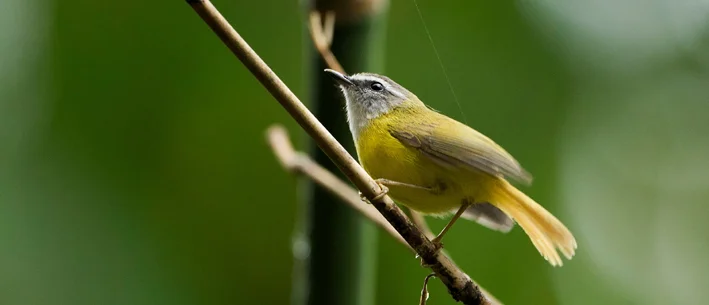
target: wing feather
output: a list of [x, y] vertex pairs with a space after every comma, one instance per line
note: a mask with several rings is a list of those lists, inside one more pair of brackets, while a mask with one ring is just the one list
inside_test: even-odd
[[530, 184], [532, 180], [531, 175], [523, 169], [517, 161], [501, 147], [484, 135], [465, 125], [435, 112], [429, 112], [427, 117], [436, 119], [432, 122], [426, 123], [412, 124], [412, 120], [407, 121], [405, 131], [400, 128], [390, 128], [389, 133], [403, 144], [417, 149], [438, 164], [450, 168], [464, 168], [482, 171], [495, 176], [503, 176], [525, 184]]

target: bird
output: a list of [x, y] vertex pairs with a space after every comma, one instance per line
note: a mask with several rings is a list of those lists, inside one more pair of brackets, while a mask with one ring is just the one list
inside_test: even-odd
[[394, 201], [424, 215], [442, 216], [453, 215], [450, 221], [433, 241], [438, 247], [442, 247], [441, 239], [459, 218], [472, 220], [490, 229], [506, 233], [517, 223], [528, 236], [539, 253], [553, 266], [563, 265], [560, 253], [569, 260], [573, 257], [577, 248], [577, 243], [573, 235], [565, 225], [543, 207], [511, 184], [508, 180], [527, 185], [531, 184], [533, 178], [510, 154], [488, 137], [470, 127], [434, 110], [425, 104], [414, 94], [388, 77], [372, 73], [360, 73], [349, 75], [326, 68], [326, 73], [333, 77], [344, 96], [349, 129], [353, 137], [358, 158], [362, 166]]

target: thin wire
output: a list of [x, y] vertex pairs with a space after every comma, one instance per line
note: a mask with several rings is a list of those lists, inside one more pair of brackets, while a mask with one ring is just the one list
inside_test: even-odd
[[440, 65], [445, 78], [447, 82], [456, 104], [463, 117], [464, 123], [468, 124], [466, 116], [459, 101], [454, 89], [442, 60], [436, 47], [433, 39], [428, 28], [418, 4], [417, 0], [413, 0], [417, 11], [426, 33], [432, 46], [434, 52]]

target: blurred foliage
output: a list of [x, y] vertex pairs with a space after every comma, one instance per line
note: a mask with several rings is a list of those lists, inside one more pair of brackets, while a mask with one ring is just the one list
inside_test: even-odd
[[[281, 122], [296, 132], [296, 125], [182, 0], [168, 3], [28, 0], [5, 0], [0, 15], [0, 297], [0, 304], [286, 304], [289, 300], [292, 270], [291, 239], [295, 215], [295, 179], [282, 172], [264, 143], [263, 131], [270, 123]], [[561, 268], [549, 268], [519, 228], [504, 236], [470, 222], [459, 223], [447, 236], [446, 248], [463, 269], [507, 304], [698, 304], [707, 298], [709, 243], [706, 238], [709, 194], [709, 139], [706, 134], [709, 111], [706, 89], [709, 67], [708, 5], [702, 1], [567, 2], [554, 0], [484, 1], [418, 1], [468, 123], [506, 147], [535, 177], [535, 186], [523, 189], [568, 224], [579, 240], [578, 256]], [[216, 1], [215, 5], [298, 95], [303, 94], [301, 11], [297, 1]], [[440, 111], [463, 121], [412, 1], [392, 1], [386, 61], [386, 73]], [[425, 272], [411, 254], [384, 234], [380, 234], [377, 304], [415, 304]], [[453, 304], [444, 287], [433, 280], [429, 304]], [[440, 228], [446, 220], [431, 219], [432, 226]]]

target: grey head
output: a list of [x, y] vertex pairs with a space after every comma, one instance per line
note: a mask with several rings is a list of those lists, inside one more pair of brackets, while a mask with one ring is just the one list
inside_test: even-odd
[[408, 101], [416, 103], [421, 103], [415, 95], [389, 78], [385, 76], [372, 73], [360, 73], [351, 75], [347, 75], [327, 68], [325, 72], [329, 73], [337, 82], [345, 97], [348, 121], [353, 136], [357, 139], [361, 129], [367, 125], [369, 121], [386, 113]]

